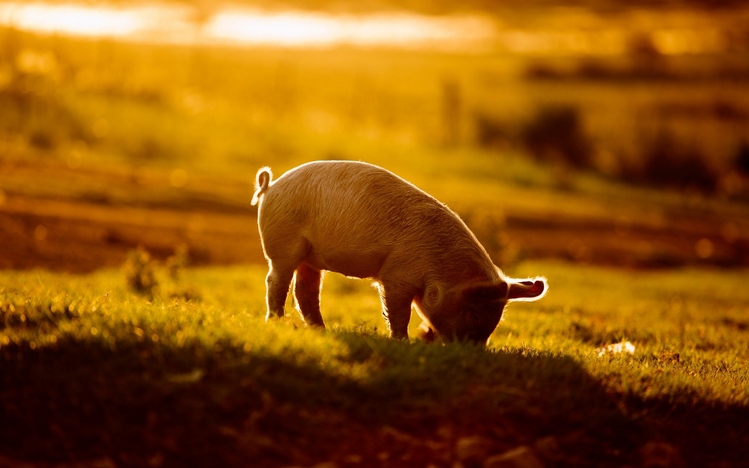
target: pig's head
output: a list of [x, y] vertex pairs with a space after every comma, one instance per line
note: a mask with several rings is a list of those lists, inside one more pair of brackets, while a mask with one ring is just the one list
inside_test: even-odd
[[542, 278], [524, 279], [507, 279], [495, 284], [476, 284], [455, 288], [442, 294], [427, 290], [422, 306], [425, 322], [420, 328], [421, 338], [430, 341], [437, 338], [447, 341], [465, 341], [485, 345], [501, 319], [506, 304], [511, 301], [533, 301], [541, 298], [547, 291], [546, 281]]

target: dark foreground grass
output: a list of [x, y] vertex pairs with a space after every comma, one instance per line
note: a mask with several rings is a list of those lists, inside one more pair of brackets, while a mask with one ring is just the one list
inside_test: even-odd
[[[331, 276], [326, 283], [323, 306], [330, 330], [324, 333], [303, 328], [296, 317], [269, 324], [263, 323], [262, 267], [187, 270], [178, 281], [163, 279], [150, 301], [127, 290], [122, 272], [108, 271], [78, 278], [41, 272], [0, 272], [0, 409], [0, 464], [30, 461], [47, 466], [63, 462], [107, 466], [307, 466], [329, 461], [338, 466], [481, 466], [492, 456], [525, 447], [536, 462], [552, 466], [630, 466], [664, 461], [671, 466], [738, 466], [744, 463], [749, 431], [749, 392], [747, 388], [747, 292], [729, 293], [742, 282], [740, 273], [692, 272], [636, 274], [557, 264], [534, 264], [526, 268], [547, 270], [553, 289], [544, 302], [513, 307], [487, 350], [465, 345], [436, 345], [392, 341], [383, 335], [375, 293], [365, 286]], [[634, 355], [598, 354], [598, 346], [627, 338], [637, 345]], [[651, 311], [648, 320], [629, 321], [643, 310]]]

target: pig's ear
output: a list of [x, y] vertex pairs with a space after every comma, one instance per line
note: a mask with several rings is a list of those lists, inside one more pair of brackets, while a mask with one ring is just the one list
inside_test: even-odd
[[463, 291], [463, 297], [467, 300], [473, 302], [485, 302], [483, 303], [505, 301], [507, 297], [508, 285], [506, 282], [501, 282], [497, 284], [482, 284], [470, 286]]
[[547, 290], [546, 280], [543, 278], [535, 278], [533, 279], [511, 280], [509, 289], [508, 300], [518, 300], [531, 301], [539, 299], [544, 296]]

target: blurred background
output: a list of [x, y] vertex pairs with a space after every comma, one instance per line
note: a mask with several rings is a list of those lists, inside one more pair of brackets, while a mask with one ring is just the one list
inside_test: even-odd
[[121, 265], [128, 252], [140, 245], [159, 258], [186, 251], [194, 265], [263, 262], [251, 200], [255, 171], [267, 164], [278, 174], [313, 159], [359, 159], [386, 167], [422, 187], [459, 213], [503, 269], [527, 258], [550, 258], [631, 268], [749, 265], [749, 27], [749, 7], [737, 0], [617, 1], [613, 0], [447, 1], [431, 0], [346, 2], [331, 0], [294, 0], [221, 3], [200, 0], [153, 3], [128, 2], [0, 2], [0, 268], [44, 268], [76, 272]]

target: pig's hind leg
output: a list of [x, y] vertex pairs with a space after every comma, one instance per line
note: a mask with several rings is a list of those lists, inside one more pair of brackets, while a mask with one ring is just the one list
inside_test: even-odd
[[273, 318], [284, 316], [284, 307], [292, 278], [294, 274], [294, 267], [285, 266], [276, 262], [270, 262], [270, 269], [266, 277], [266, 293], [267, 313], [266, 320]]
[[294, 294], [301, 314], [306, 324], [324, 329], [324, 324], [320, 310], [320, 295], [322, 275], [321, 271], [306, 264], [302, 264], [296, 269], [294, 285]]

